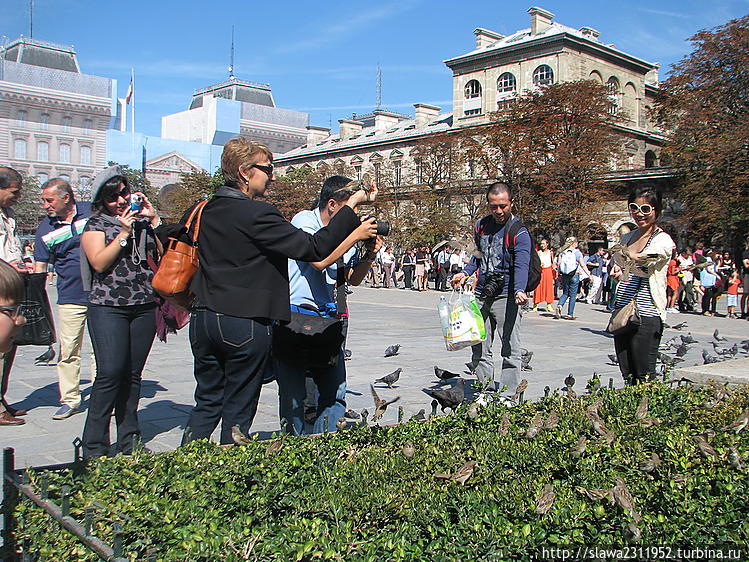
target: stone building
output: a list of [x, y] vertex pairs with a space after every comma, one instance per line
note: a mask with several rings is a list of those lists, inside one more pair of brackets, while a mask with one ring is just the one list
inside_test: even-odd
[[61, 177], [71, 182], [75, 189], [86, 188], [98, 170], [106, 165], [106, 132], [110, 125], [116, 105], [116, 80], [81, 73], [74, 47], [22, 37], [0, 47], [0, 161], [27, 175], [34, 176], [41, 182], [53, 177]]
[[265, 144], [274, 152], [281, 153], [294, 149], [306, 141], [306, 128], [309, 122], [309, 114], [277, 107], [269, 85], [246, 81], [230, 76], [227, 80], [195, 91], [188, 110], [162, 117], [162, 138], [188, 141], [216, 145], [222, 145], [233, 136], [240, 135]]
[[[660, 151], [665, 137], [647, 117], [658, 87], [658, 64], [648, 62], [602, 42], [597, 31], [588, 27], [577, 29], [554, 22], [552, 13], [535, 6], [529, 9], [531, 27], [506, 36], [481, 28], [474, 30], [475, 44], [473, 51], [443, 61], [453, 72], [453, 111], [445, 114], [438, 107], [415, 103], [414, 118], [378, 109], [368, 116], [339, 120], [339, 133], [333, 135], [328, 128], [308, 127], [307, 143], [275, 158], [279, 175], [303, 168], [329, 170], [354, 174], [359, 178], [366, 174], [378, 179], [386, 170], [391, 186], [403, 195], [425, 184], [423, 155], [416, 149], [417, 144], [437, 133], [454, 132], [488, 123], [492, 112], [500, 111], [517, 96], [546, 84], [591, 79], [608, 86], [612, 111], [622, 115], [615, 128], [622, 140], [621, 159], [611, 162], [611, 170], [601, 181], [627, 184], [647, 180], [667, 182], [673, 173], [660, 162]], [[627, 217], [613, 210], [606, 213], [608, 220], [599, 230], [600, 236], [612, 240], [618, 229], [627, 222]], [[473, 169], [467, 164], [449, 189], [477, 187]]]

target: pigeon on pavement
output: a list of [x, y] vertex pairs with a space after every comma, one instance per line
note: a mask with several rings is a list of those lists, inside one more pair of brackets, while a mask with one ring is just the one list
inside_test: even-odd
[[395, 344], [387, 347], [384, 353], [384, 357], [389, 357], [397, 355], [401, 346], [400, 344]]
[[33, 360], [36, 365], [46, 364], [48, 367], [54, 359], [56, 355], [54, 347], [50, 345], [47, 350]]
[[441, 380], [447, 380], [453, 378], [461, 376], [455, 373], [450, 372], [435, 365], [434, 368], [434, 372], [436, 377]]
[[680, 338], [682, 342], [683, 343], [688, 345], [691, 344], [698, 343], [698, 342], [691, 334], [691, 333], [686, 334], [688, 335], [681, 335]]
[[716, 328], [713, 334], [713, 338], [718, 342], [724, 342], [728, 339], [720, 335], [719, 330]]
[[394, 371], [374, 381], [376, 383], [382, 383], [386, 384], [389, 388], [393, 388], [392, 385], [398, 381], [401, 371], [402, 373], [402, 368], [399, 368]]
[[463, 379], [459, 378], [456, 384], [449, 389], [445, 390], [439, 389], [427, 389], [424, 391], [438, 401], [443, 413], [447, 407], [454, 411], [465, 400], [464, 383]]

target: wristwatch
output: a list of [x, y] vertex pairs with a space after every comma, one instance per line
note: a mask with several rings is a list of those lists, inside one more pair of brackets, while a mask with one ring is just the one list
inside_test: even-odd
[[127, 238], [119, 237], [118, 236], [119, 241], [119, 245], [123, 248], [127, 246], [128, 240]]

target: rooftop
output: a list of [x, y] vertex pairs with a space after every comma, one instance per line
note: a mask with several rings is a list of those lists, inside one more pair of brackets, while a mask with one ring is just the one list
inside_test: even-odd
[[25, 64], [56, 70], [61, 70], [69, 72], [80, 73], [75, 51], [73, 46], [64, 45], [21, 36], [0, 48], [0, 59]]

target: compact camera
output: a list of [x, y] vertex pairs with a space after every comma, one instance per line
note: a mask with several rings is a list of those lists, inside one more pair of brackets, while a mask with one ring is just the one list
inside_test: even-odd
[[133, 193], [130, 197], [130, 208], [132, 211], [139, 212], [142, 210], [142, 204], [143, 200], [141, 196]]
[[483, 290], [482, 288], [481, 298], [486, 299], [495, 299], [502, 294], [504, 287], [504, 275], [497, 272], [489, 272], [485, 274]]

